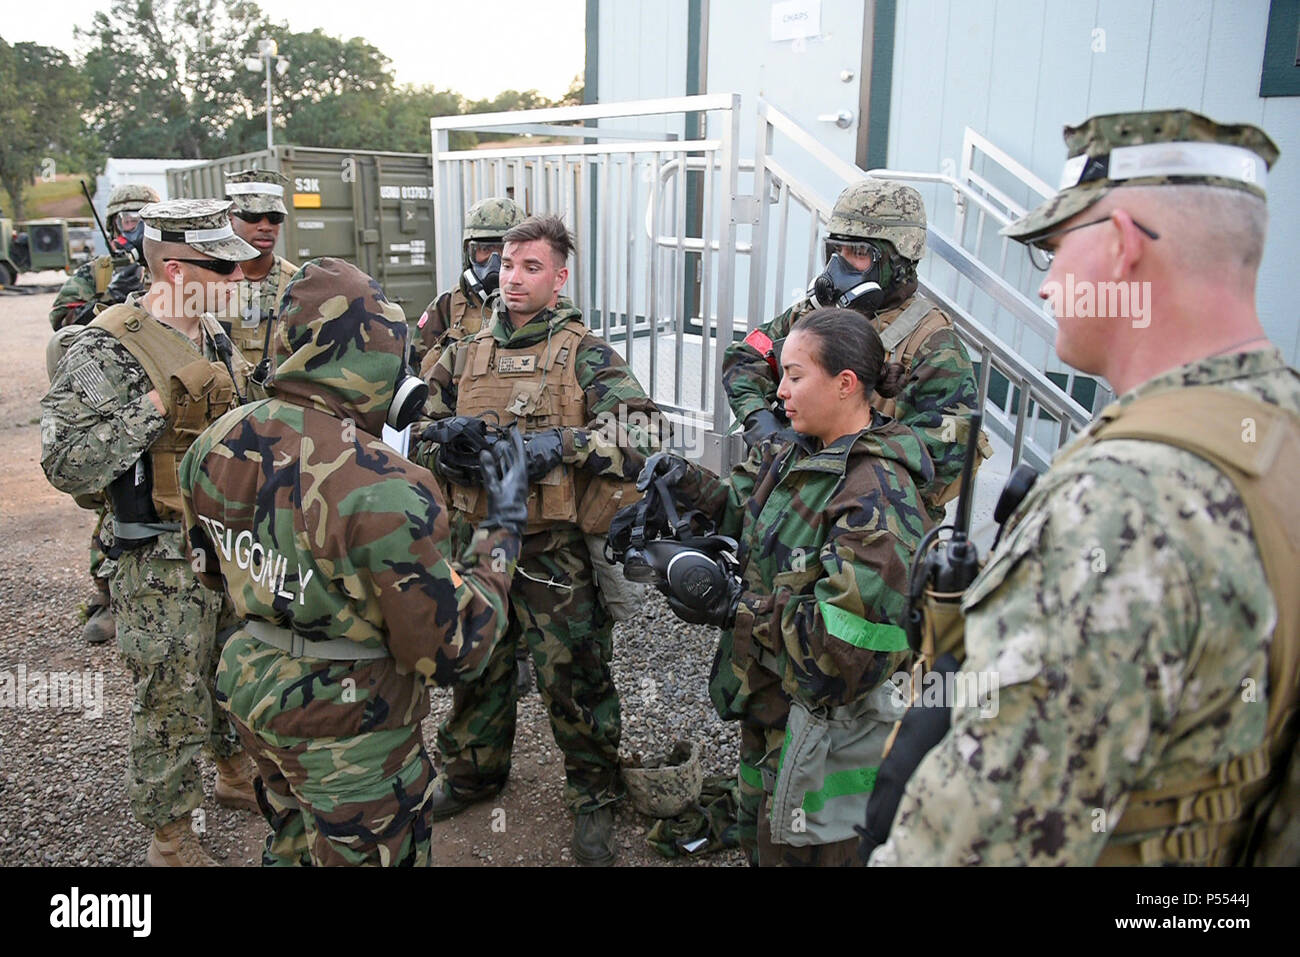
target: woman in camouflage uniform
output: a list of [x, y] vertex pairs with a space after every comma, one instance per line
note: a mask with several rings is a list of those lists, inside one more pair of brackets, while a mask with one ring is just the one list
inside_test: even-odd
[[785, 343], [779, 392], [798, 438], [792, 443], [762, 442], [725, 482], [702, 469], [668, 456], [656, 456], [642, 476], [683, 471], [673, 495], [714, 519], [719, 532], [739, 540], [740, 578], [708, 614], [692, 614], [669, 596], [680, 617], [724, 628], [709, 690], [721, 717], [743, 722], [740, 769], [741, 843], [758, 864], [856, 864], [854, 823], [861, 823], [884, 741], [897, 714], [896, 693], [886, 680], [903, 665], [908, 646], [902, 629], [908, 562], [930, 522], [918, 491], [934, 479], [931, 459], [915, 432], [871, 408], [872, 396], [896, 393], [902, 369], [885, 363], [879, 333], [844, 309], [819, 309], [801, 319]]

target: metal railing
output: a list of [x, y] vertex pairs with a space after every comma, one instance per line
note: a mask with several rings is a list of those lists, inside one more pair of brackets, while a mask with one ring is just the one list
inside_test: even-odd
[[[820, 269], [819, 256], [834, 195], [824, 184], [830, 182], [838, 190], [866, 176], [941, 186], [951, 190], [955, 209], [956, 238], [930, 225], [927, 229], [927, 254], [919, 270], [921, 290], [948, 312], [979, 368], [980, 398], [989, 428], [1011, 445], [1013, 465], [1023, 457], [1042, 470], [1056, 449], [1091, 420], [1091, 413], [1072, 397], [1076, 382], [1073, 371], [1063, 371], [1064, 386], [1055, 383], [1038, 364], [1025, 358], [1025, 338], [1032, 337], [1048, 354], [1056, 337], [1056, 321], [1001, 276], [1011, 254], [1003, 238], [998, 269], [979, 257], [989, 220], [999, 228], [1012, 220], [1014, 212], [998, 202], [998, 197], [949, 175], [884, 169], [864, 171], [832, 154], [813, 137], [770, 104], [759, 101], [754, 193], [761, 199], [751, 243], [750, 328], [763, 324], [781, 309], [787, 263], [797, 263], [808, 278]], [[798, 176], [777, 155], [786, 142], [799, 157], [814, 160], [824, 189], [813, 186], [808, 173]], [[995, 332], [992, 320], [1001, 315], [1010, 319], [1013, 336], [1009, 343]], [[791, 221], [804, 231], [806, 244], [792, 238]], [[773, 282], [766, 282], [770, 262]]]
[[[458, 236], [466, 209], [479, 198], [510, 194], [527, 212], [560, 214], [573, 233], [577, 247], [564, 293], [582, 310], [589, 326], [619, 350], [663, 412], [695, 433], [693, 449], [715, 469], [726, 466], [730, 414], [716, 372], [720, 365], [720, 344], [732, 342], [735, 287], [736, 223], [731, 207], [738, 193], [736, 145], [739, 127], [739, 95], [718, 94], [626, 103], [432, 119], [434, 223], [439, 236]], [[538, 142], [450, 150], [450, 133], [457, 130], [539, 137]], [[449, 288], [461, 270], [459, 244], [442, 243], [437, 256], [438, 287]], [[689, 170], [690, 178], [664, 177], [664, 169]], [[699, 128], [713, 133], [686, 138], [696, 116]], [[672, 235], [667, 246], [653, 240], [663, 232]]]
[[[835, 155], [780, 111], [759, 100], [754, 160], [742, 161], [737, 155], [740, 97], [730, 94], [432, 119], [434, 225], [438, 236], [456, 236], [469, 205], [491, 195], [511, 195], [529, 211], [561, 214], [575, 235], [577, 250], [565, 292], [584, 313], [589, 325], [620, 351], [664, 413], [703, 432], [703, 444], [694, 449], [711, 468], [727, 467], [741, 451], [721, 382], [721, 357], [726, 346], [784, 309], [818, 271], [830, 207], [841, 188], [869, 174]], [[1068, 369], [1048, 375], [1055, 321], [1003, 275], [1022, 253], [1003, 239], [988, 262], [991, 233], [1022, 212], [1011, 198], [978, 173], [970, 158], [976, 148], [1006, 165], [1014, 162], [969, 130], [961, 179], [945, 174], [873, 169], [870, 175], [940, 187], [953, 196], [953, 235], [929, 225], [920, 289], [949, 313], [979, 369], [979, 390], [989, 428], [1011, 445], [1012, 456], [1044, 469], [1056, 449], [1090, 420], [1090, 412], [1072, 397], [1077, 381]], [[535, 142], [450, 150], [450, 132], [460, 130], [537, 137]], [[451, 286], [461, 269], [459, 244], [440, 243], [436, 270], [440, 289]], [[704, 133], [687, 138], [691, 115]]]

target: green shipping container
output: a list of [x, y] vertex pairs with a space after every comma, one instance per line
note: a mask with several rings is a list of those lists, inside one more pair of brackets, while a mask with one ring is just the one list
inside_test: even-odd
[[327, 256], [348, 260], [379, 281], [389, 299], [402, 307], [409, 320], [415, 320], [436, 294], [434, 273], [435, 247], [430, 155], [279, 146], [266, 150], [217, 159], [203, 165], [168, 170], [168, 189], [173, 198], [224, 198], [224, 174], [247, 168], [276, 169], [289, 180], [284, 197], [288, 212], [275, 252], [299, 265], [311, 258]]

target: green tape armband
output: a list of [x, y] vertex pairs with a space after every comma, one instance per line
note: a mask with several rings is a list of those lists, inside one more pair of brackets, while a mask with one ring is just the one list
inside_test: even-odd
[[803, 810], [810, 815], [821, 811], [829, 800], [873, 791], [879, 767], [869, 768], [846, 770], [833, 773], [825, 779], [822, 789], [816, 792], [806, 792], [802, 804]]
[[902, 652], [910, 649], [903, 628], [891, 624], [872, 622], [825, 601], [818, 602], [827, 633], [859, 648], [877, 652]]

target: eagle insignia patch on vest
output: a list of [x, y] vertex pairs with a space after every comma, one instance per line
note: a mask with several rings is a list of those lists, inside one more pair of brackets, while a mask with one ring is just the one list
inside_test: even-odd
[[498, 358], [498, 374], [512, 374], [531, 373], [535, 371], [537, 359], [536, 355], [515, 356], [503, 355]]

